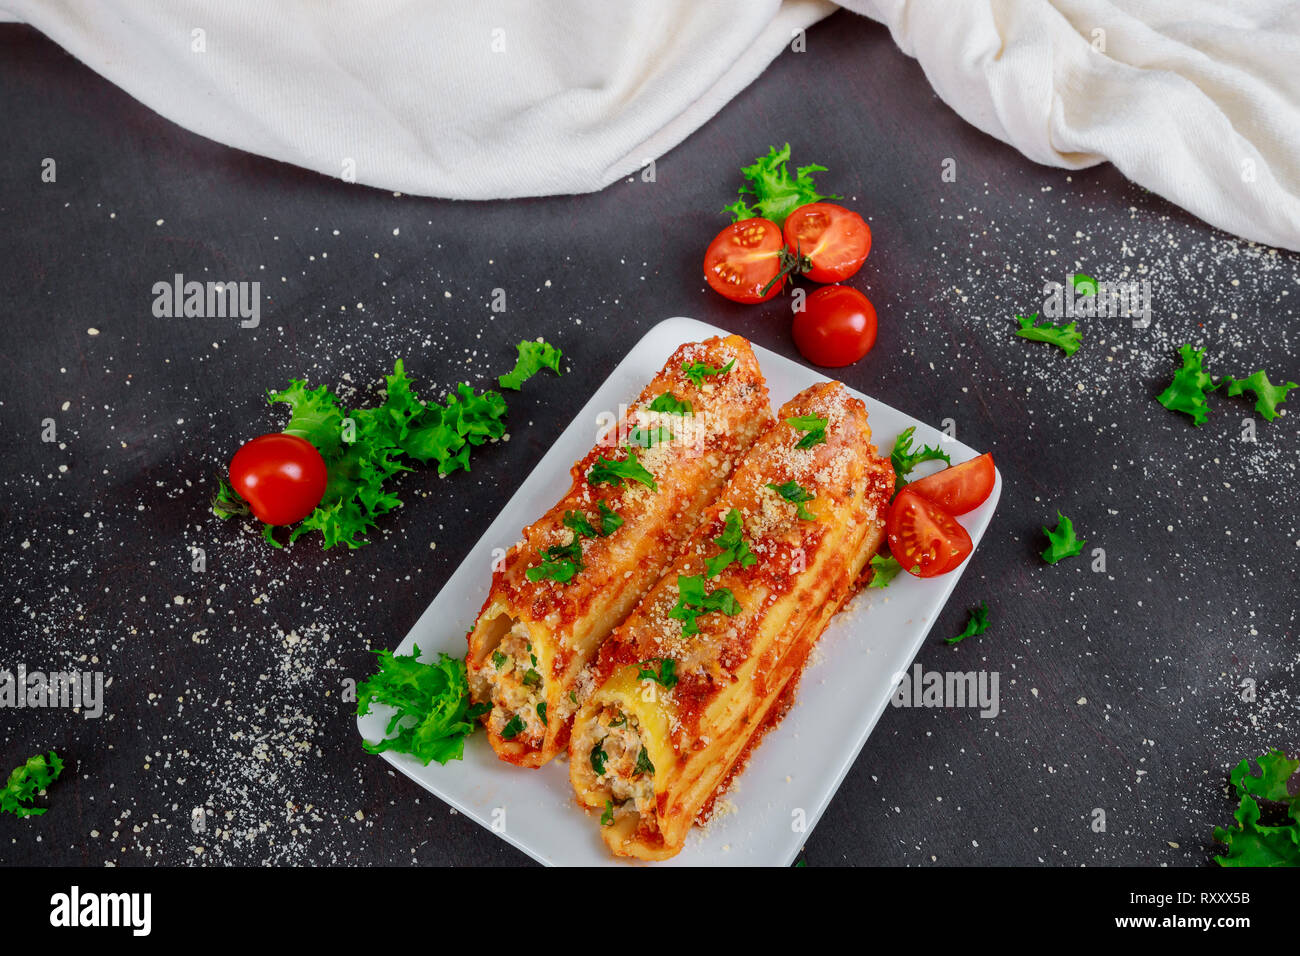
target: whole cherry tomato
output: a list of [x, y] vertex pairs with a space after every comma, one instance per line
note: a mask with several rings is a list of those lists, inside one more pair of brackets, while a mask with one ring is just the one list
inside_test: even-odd
[[799, 351], [814, 364], [826, 367], [836, 367], [848, 365], [861, 359], [875, 345], [877, 334], [877, 317], [874, 307], [864, 294], [848, 286], [834, 285], [818, 289], [807, 297], [802, 311], [796, 313], [793, 325], [793, 335]]
[[245, 443], [236, 453], [230, 462], [229, 479], [234, 489], [249, 505], [254, 516], [262, 522], [272, 525], [288, 525], [307, 517], [319, 504], [324, 494], [328, 480], [325, 462], [315, 447], [303, 438], [283, 433], [272, 433], [257, 437]]

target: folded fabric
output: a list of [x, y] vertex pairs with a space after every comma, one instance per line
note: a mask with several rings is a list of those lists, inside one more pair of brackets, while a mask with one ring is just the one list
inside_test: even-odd
[[791, 43], [792, 35], [837, 9], [825, 0], [569, 0], [555, 4], [530, 0], [229, 0], [0, 0], [0, 6], [37, 28], [102, 75], [171, 121], [211, 139], [346, 180], [410, 193], [470, 200], [595, 191], [661, 156], [709, 119]]
[[[278, 0], [168, 0], [0, 0], [7, 11], [32, 24], [107, 78], [177, 124], [224, 143], [358, 183], [422, 195], [482, 199], [595, 191], [636, 170], [682, 141], [765, 69], [796, 34], [836, 8], [824, 0], [569, 0], [561, 4], [512, 0], [466, 3], [449, 0]], [[938, 94], [968, 121], [1041, 163], [1073, 169], [1110, 161], [1132, 180], [1230, 233], [1300, 251], [1300, 1], [1269, 0], [842, 0], [848, 7], [887, 24], [900, 48], [916, 57]]]
[[1041, 163], [1077, 169], [1109, 160], [1131, 180], [1224, 230], [1260, 242], [1300, 251], [1300, 3], [1292, 0], [843, 0], [844, 5], [888, 25], [899, 48], [917, 59], [938, 95], [970, 123]]

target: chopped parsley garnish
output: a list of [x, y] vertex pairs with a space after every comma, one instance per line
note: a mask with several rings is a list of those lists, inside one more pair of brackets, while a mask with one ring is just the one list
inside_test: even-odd
[[654, 491], [658, 490], [653, 474], [640, 463], [634, 450], [628, 448], [628, 458], [624, 461], [612, 461], [600, 456], [590, 470], [587, 477], [590, 484], [610, 483], [622, 487], [624, 480], [637, 481]]
[[788, 425], [797, 430], [805, 432], [804, 436], [794, 445], [798, 449], [806, 449], [827, 441], [825, 431], [828, 420], [817, 415], [794, 416], [785, 420]]
[[758, 562], [743, 538], [743, 526], [741, 513], [733, 507], [726, 516], [723, 533], [712, 541], [721, 549], [719, 554], [705, 560], [708, 577], [715, 577], [733, 562], [739, 563], [742, 568], [749, 567]]
[[1225, 375], [1217, 385], [1203, 367], [1205, 349], [1195, 349], [1188, 343], [1178, 349], [1183, 364], [1175, 373], [1173, 380], [1156, 399], [1165, 407], [1191, 416], [1195, 425], [1204, 424], [1208, 417], [1208, 393], [1226, 385], [1228, 396], [1234, 397], [1249, 391], [1256, 397], [1255, 410], [1270, 422], [1279, 417], [1278, 406], [1284, 402], [1289, 391], [1299, 386], [1294, 381], [1275, 386], [1262, 369], [1243, 379]]
[[611, 826], [614, 822], [614, 809], [612, 799], [607, 799], [605, 803], [605, 807], [600, 820], [601, 826]]
[[677, 605], [668, 612], [668, 617], [682, 621], [682, 633], [685, 637], [699, 633], [697, 618], [704, 613], [719, 612], [730, 616], [741, 613], [742, 607], [728, 588], [719, 588], [706, 593], [705, 588], [705, 578], [700, 576], [679, 575], [677, 579], [679, 593]]
[[797, 167], [792, 177], [787, 165], [790, 155], [790, 147], [788, 143], [781, 148], [771, 147], [765, 156], [758, 157], [754, 163], [740, 170], [746, 182], [738, 191], [740, 199], [723, 208], [725, 212], [730, 213], [734, 221], [760, 217], [768, 219], [782, 226], [787, 216], [800, 206], [827, 199], [842, 198], [834, 195], [822, 195], [817, 190], [811, 174], [825, 171], [826, 167], [815, 164]]
[[[1229, 780], [1240, 802], [1234, 816], [1238, 826], [1229, 828], [1215, 827], [1214, 840], [1227, 846], [1228, 852], [1214, 858], [1223, 867], [1300, 867], [1300, 793], [1292, 795], [1287, 781], [1300, 769], [1300, 760], [1289, 760], [1281, 749], [1275, 749], [1258, 758], [1259, 775], [1252, 774], [1249, 760], [1243, 759], [1230, 774]], [[1269, 817], [1276, 826], [1260, 823], [1266, 812], [1259, 801], [1265, 801]]]
[[870, 563], [873, 573], [871, 580], [867, 586], [871, 588], [882, 589], [888, 586], [892, 581], [903, 569], [900, 563], [890, 554], [877, 554], [871, 558]]
[[599, 528], [593, 526], [585, 515], [577, 511], [566, 511], [563, 520], [564, 526], [574, 532], [575, 540], [580, 536], [589, 538], [606, 537], [622, 525], [624, 520], [603, 501], [599, 501], [598, 506], [598, 512]]
[[722, 367], [714, 367], [702, 362], [688, 363], [683, 363], [682, 370], [697, 388], [702, 387], [704, 378], [708, 376], [716, 376], [730, 371], [736, 364], [737, 360], [733, 359]]
[[1249, 391], [1256, 397], [1255, 410], [1270, 422], [1280, 416], [1276, 407], [1284, 402], [1288, 391], [1297, 387], [1297, 383], [1291, 381], [1281, 385], [1273, 385], [1263, 369], [1244, 379], [1236, 379], [1230, 376], [1225, 376], [1221, 383], [1227, 385], [1227, 395], [1232, 396], [1242, 395], [1243, 391]]
[[499, 670], [505, 665], [509, 658], [506, 655], [499, 651], [494, 651], [492, 655], [493, 664], [496, 669]]
[[562, 355], [562, 351], [541, 340], [535, 341], [521, 341], [517, 346], [518, 357], [514, 369], [509, 373], [499, 376], [498, 381], [500, 387], [518, 391], [522, 383], [544, 368], [551, 368], [557, 375], [561, 374], [559, 364]]
[[597, 538], [597, 533], [584, 514], [578, 511], [566, 510], [563, 519], [563, 525], [574, 532], [575, 536], [584, 536], [590, 538]]
[[817, 520], [817, 515], [805, 507], [805, 503], [815, 501], [815, 496], [796, 482], [792, 480], [780, 484], [770, 483], [765, 486], [774, 491], [787, 501], [796, 505], [797, 509], [797, 517], [802, 520]]
[[601, 536], [608, 536], [624, 524], [624, 519], [611, 509], [604, 501], [600, 501], [598, 505], [600, 524], [600, 530], [599, 532]]
[[465, 737], [473, 731], [474, 722], [486, 709], [472, 706], [464, 661], [441, 652], [437, 663], [427, 664], [419, 661], [420, 650], [416, 645], [411, 655], [397, 656], [386, 650], [377, 651], [380, 669], [357, 688], [357, 714], [363, 716], [370, 713], [372, 703], [389, 705], [396, 711], [387, 726], [385, 739], [375, 743], [363, 741], [364, 749], [375, 754], [390, 750], [410, 754], [426, 764], [434, 760], [442, 764], [462, 758]]
[[1183, 365], [1176, 371], [1171, 384], [1157, 397], [1158, 401], [1168, 409], [1184, 413], [1192, 417], [1195, 425], [1203, 425], [1208, 417], [1208, 403], [1205, 396], [1215, 388], [1212, 377], [1203, 370], [1204, 349], [1193, 349], [1190, 344], [1184, 344], [1179, 350]]
[[1071, 355], [1081, 346], [1082, 334], [1077, 330], [1075, 322], [1060, 325], [1054, 324], [1044, 319], [1041, 325], [1037, 322], [1038, 312], [1026, 317], [1014, 316], [1019, 325], [1016, 335], [1030, 340], [1044, 342], [1060, 347], [1067, 355]]
[[912, 438], [915, 432], [915, 426], [911, 426], [897, 436], [891, 455], [891, 461], [895, 474], [895, 495], [906, 483], [906, 477], [923, 462], [941, 460], [950, 465], [951, 461], [949, 454], [934, 446], [924, 446], [918, 450], [911, 448]]
[[529, 668], [525, 673], [521, 683], [526, 686], [540, 686], [541, 680], [541, 674], [533, 668]]
[[545, 701], [537, 703], [536, 707], [536, 711], [543, 725], [548, 725], [547, 712], [547, 705]]
[[684, 416], [694, 415], [693, 406], [689, 400], [678, 400], [670, 390], [658, 396], [647, 406], [648, 410]]
[[515, 713], [502, 729], [501, 734], [502, 739], [508, 740], [512, 740], [525, 730], [526, 725], [519, 714]]
[[655, 770], [654, 766], [650, 759], [646, 748], [642, 746], [639, 752], [633, 774], [635, 776], [645, 773], [654, 774]]
[[571, 690], [568, 695], [569, 699], [575, 706], [578, 702], [575, 690]]
[[597, 776], [601, 776], [605, 775], [605, 764], [608, 756], [603, 749], [603, 738], [591, 748], [589, 755], [590, 765]]
[[981, 602], [981, 606], [970, 611], [967, 623], [963, 631], [955, 637], [944, 638], [948, 644], [956, 644], [968, 637], [983, 633], [989, 625], [988, 614], [988, 607], [986, 602]]
[[568, 544], [551, 546], [538, 555], [543, 558], [542, 562], [528, 569], [525, 573], [528, 581], [535, 582], [545, 579], [553, 580], [559, 583], [567, 583], [583, 568], [580, 538], [576, 534]]
[[1054, 529], [1048, 529], [1045, 525], [1042, 529], [1049, 541], [1049, 546], [1042, 553], [1043, 559], [1048, 563], [1054, 564], [1065, 558], [1080, 554], [1087, 539], [1077, 539], [1070, 519], [1058, 511], [1058, 526]]
[[43, 815], [47, 812], [47, 808], [30, 806], [33, 800], [61, 775], [65, 764], [52, 749], [47, 755], [38, 755], [28, 758], [23, 764], [12, 771], [5, 786], [0, 792], [0, 812], [10, 813], [20, 818]]
[[673, 441], [675, 436], [668, 428], [661, 426], [651, 429], [644, 429], [638, 426], [633, 428], [629, 434], [628, 444], [635, 447], [652, 448], [655, 444]]
[[676, 662], [673, 658], [660, 658], [657, 670], [651, 666], [656, 662], [652, 660], [641, 662], [637, 677], [637, 681], [652, 680], [667, 689], [673, 688], [678, 683], [678, 678], [675, 672]]
[[607, 726], [611, 728], [627, 727], [627, 717], [625, 713], [620, 712], [617, 719], [610, 721]]

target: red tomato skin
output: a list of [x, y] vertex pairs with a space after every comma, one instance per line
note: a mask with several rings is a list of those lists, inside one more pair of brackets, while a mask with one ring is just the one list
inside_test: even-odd
[[969, 461], [947, 468], [908, 484], [909, 489], [943, 508], [952, 515], [966, 514], [981, 505], [991, 494], [996, 481], [996, 471], [991, 453], [986, 453]]
[[277, 526], [295, 523], [311, 514], [323, 497], [328, 479], [325, 462], [315, 447], [301, 437], [280, 433], [270, 433], [251, 439], [236, 452], [230, 463], [229, 479], [234, 489], [249, 505], [254, 516], [264, 523]]
[[803, 274], [811, 281], [825, 284], [841, 282], [857, 272], [869, 254], [872, 242], [871, 228], [859, 214], [836, 204], [818, 202], [799, 207], [787, 217], [783, 229], [784, 241], [791, 252], [809, 256], [813, 266]]
[[[890, 508], [886, 523], [886, 533], [891, 552], [907, 572], [926, 579], [944, 574], [961, 565], [973, 550], [973, 543], [968, 533], [951, 514], [906, 487], [896, 496]], [[909, 521], [914, 524], [923, 522], [933, 529], [929, 534], [920, 554], [912, 555], [907, 546], [907, 525]]]
[[854, 363], [866, 355], [875, 345], [878, 325], [876, 311], [865, 295], [849, 286], [835, 285], [817, 289], [805, 299], [803, 310], [796, 313], [793, 324], [793, 336], [800, 353], [812, 363], [824, 367], [843, 367]]
[[781, 268], [780, 254], [784, 242], [780, 227], [768, 219], [753, 218], [733, 223], [722, 230], [713, 240], [706, 251], [703, 266], [704, 275], [710, 287], [729, 300], [745, 304], [754, 304], [769, 300], [781, 292], [785, 283], [784, 275], [764, 293], [763, 288], [780, 274]]

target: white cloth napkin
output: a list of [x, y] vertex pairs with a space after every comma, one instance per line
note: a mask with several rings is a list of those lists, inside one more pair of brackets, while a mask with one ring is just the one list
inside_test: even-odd
[[841, 0], [846, 6], [887, 24], [901, 50], [917, 58], [938, 95], [968, 121], [1040, 163], [1078, 169], [1109, 160], [1129, 178], [1225, 231], [1268, 244], [1300, 251], [1300, 3], [1295, 0]]
[[[360, 183], [409, 193], [464, 199], [485, 199], [595, 191], [662, 155], [707, 121], [791, 43], [791, 35], [837, 9], [822, 0], [304, 0], [0, 0], [1, 4], [137, 99], [187, 129], [229, 145]], [[744, 151], [728, 163], [750, 158]]]
[[[715, 114], [790, 44], [792, 35], [835, 9], [822, 0], [246, 0], [0, 0], [2, 4], [138, 99], [183, 127], [227, 144], [356, 182], [410, 193], [476, 200], [599, 190], [669, 150]], [[1300, 3], [1295, 0], [843, 0], [846, 6], [886, 23], [902, 50], [917, 58], [939, 95], [971, 123], [1042, 163], [1075, 169], [1109, 160], [1131, 179], [1230, 233], [1300, 250]], [[797, 119], [779, 137], [798, 143]]]

